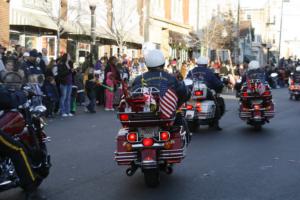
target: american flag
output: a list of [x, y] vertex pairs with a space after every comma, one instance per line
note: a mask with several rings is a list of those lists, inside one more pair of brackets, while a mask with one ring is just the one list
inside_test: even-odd
[[264, 84], [260, 82], [258, 83], [257, 84], [257, 89], [259, 94], [262, 95], [265, 91], [266, 89]]
[[162, 113], [162, 115], [161, 117], [165, 119], [167, 118], [171, 118], [174, 114], [176, 111], [177, 106], [178, 98], [173, 90], [169, 89], [166, 81], [161, 81], [160, 92], [160, 109]]

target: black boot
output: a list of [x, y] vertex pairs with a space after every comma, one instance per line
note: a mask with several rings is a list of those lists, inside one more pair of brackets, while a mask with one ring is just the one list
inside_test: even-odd
[[216, 121], [214, 125], [214, 129], [218, 131], [222, 131], [223, 130], [219, 125], [219, 121]]

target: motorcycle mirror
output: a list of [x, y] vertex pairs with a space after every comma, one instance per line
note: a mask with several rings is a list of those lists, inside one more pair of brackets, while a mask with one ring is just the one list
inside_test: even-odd
[[29, 91], [27, 90], [31, 90], [32, 89], [28, 86], [24, 86], [24, 90]]
[[269, 75], [273, 78], [275, 78], [279, 75], [276, 73], [271, 73], [271, 75]]
[[193, 84], [193, 80], [189, 79], [185, 79], [184, 82], [186, 86], [194, 85]]

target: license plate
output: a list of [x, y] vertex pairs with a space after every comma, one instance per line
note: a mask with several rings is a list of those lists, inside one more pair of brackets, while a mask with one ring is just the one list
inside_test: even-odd
[[150, 138], [154, 137], [159, 130], [158, 127], [147, 127], [145, 128], [140, 128], [138, 129], [141, 136], [145, 138]]
[[192, 110], [188, 110], [186, 113], [186, 117], [189, 118], [193, 118], [195, 113], [196, 112]]

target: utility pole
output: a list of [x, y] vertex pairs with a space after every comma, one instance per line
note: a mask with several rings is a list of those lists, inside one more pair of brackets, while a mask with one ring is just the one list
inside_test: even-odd
[[236, 47], [235, 58], [235, 62], [237, 63], [239, 62], [240, 50], [239, 52], [240, 36], [240, 0], [238, 0], [238, 4], [237, 15], [237, 42]]
[[278, 63], [279, 63], [281, 51], [281, 47], [282, 33], [283, 16], [283, 10], [284, 0], [281, 0], [281, 11], [280, 26], [279, 40], [279, 44], [278, 57]]
[[[197, 0], [197, 17], [196, 21], [197, 25], [196, 24], [197, 30], [196, 28], [197, 36], [199, 34], [200, 26], [199, 27], [200, 19], [200, 0]], [[200, 47], [197, 47], [196, 47], [198, 52], [196, 53], [198, 53], [201, 55], [202, 51], [201, 53], [201, 44], [198, 46]], [[200, 53], [198, 50], [198, 48], [200, 49]], [[198, 54], [197, 56], [199, 56]]]
[[56, 53], [56, 57], [57, 59], [60, 55], [59, 56], [60, 52], [60, 45], [61, 29], [61, 12], [62, 0], [58, 0], [58, 11], [57, 15], [58, 14], [56, 23], [57, 27], [57, 44]]
[[93, 59], [97, 59], [96, 50], [96, 15], [95, 17], [96, 4], [92, 4], [90, 5], [91, 17], [91, 56], [92, 54], [91, 59], [91, 64], [93, 64]]
[[150, 38], [149, 32], [150, 24], [150, 10], [151, 0], [145, 0], [146, 16], [144, 31], [144, 40], [145, 42], [149, 42]]

